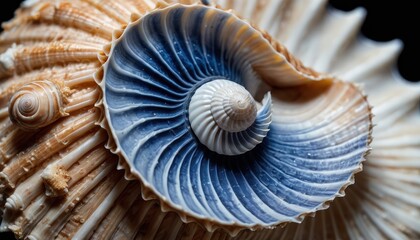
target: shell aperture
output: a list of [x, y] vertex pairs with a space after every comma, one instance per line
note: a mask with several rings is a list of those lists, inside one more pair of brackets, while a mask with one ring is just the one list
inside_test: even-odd
[[[113, 150], [122, 157], [121, 165], [125, 168], [131, 178], [139, 179], [144, 185], [144, 198], [159, 198], [162, 204], [186, 217], [193, 217], [202, 221], [248, 228], [268, 227], [286, 222], [300, 222], [305, 215], [327, 207], [327, 202], [342, 194], [345, 187], [352, 183], [353, 174], [361, 170], [361, 164], [368, 149], [371, 124], [370, 108], [365, 98], [355, 86], [327, 77], [323, 77], [297, 65], [273, 40], [233, 14], [216, 8], [199, 5], [188, 6], [176, 4], [152, 11], [129, 25], [113, 43], [104, 70], [103, 78], [100, 84], [104, 94], [104, 107], [108, 133], [112, 136], [116, 146]], [[253, 122], [254, 109], [250, 103], [251, 118], [232, 132], [245, 129], [246, 134], [231, 134], [227, 141], [215, 141], [207, 129], [196, 128], [194, 122], [200, 120], [194, 112], [202, 113], [210, 109], [218, 109], [217, 101], [205, 101], [201, 91], [210, 85], [220, 83], [221, 79], [231, 85], [240, 85], [254, 100], [263, 102]], [[229, 124], [224, 125], [216, 122], [205, 127], [227, 128]]]

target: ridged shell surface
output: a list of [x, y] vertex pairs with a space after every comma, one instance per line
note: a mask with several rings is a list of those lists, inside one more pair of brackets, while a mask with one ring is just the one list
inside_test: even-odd
[[49, 81], [38, 81], [25, 85], [17, 91], [9, 101], [9, 113], [12, 121], [20, 127], [27, 130], [31, 130], [46, 126], [58, 119], [66, 114], [63, 107], [63, 97], [61, 92], [55, 84]]
[[217, 153], [230, 156], [243, 154], [251, 150], [261, 143], [268, 133], [271, 120], [271, 95], [268, 93], [262, 101], [262, 106], [257, 112], [257, 104], [251, 95], [245, 88], [238, 84], [227, 80], [214, 80], [199, 87], [191, 98], [188, 110], [188, 116], [191, 128], [195, 135], [204, 146]]
[[[365, 15], [363, 8], [345, 13], [326, 7], [326, 0], [232, 0], [202, 1], [209, 5], [206, 15], [194, 22], [187, 18], [177, 22], [160, 21], [156, 25], [160, 36], [151, 39], [155, 45], [146, 47], [165, 47], [153, 52], [152, 60], [162, 71], [152, 73], [161, 76], [172, 76], [152, 85], [154, 90], [175, 81], [190, 82], [180, 87], [191, 96], [204, 82], [191, 80], [190, 76], [206, 77], [221, 69], [226, 73], [215, 77], [240, 85], [253, 97], [258, 111], [266, 105], [263, 95], [271, 96], [271, 121], [267, 135], [263, 141], [242, 156], [219, 156], [199, 141], [189, 124], [188, 102], [170, 113], [178, 113], [182, 107], [187, 136], [193, 138], [195, 147], [215, 160], [199, 167], [205, 171], [192, 172], [197, 176], [209, 176], [207, 181], [194, 185], [188, 183], [193, 175], [182, 175], [171, 183], [179, 188], [168, 195], [176, 198], [163, 198], [158, 185], [167, 181], [162, 177], [148, 185], [146, 179], [129, 181], [123, 176], [135, 177], [124, 160], [119, 160], [104, 147], [110, 136], [98, 124], [110, 131], [104, 116], [101, 91], [93, 79], [102, 80], [103, 63], [110, 65], [116, 47], [144, 16], [158, 18], [169, 14], [155, 14], [168, 6], [154, 0], [30, 0], [24, 2], [11, 21], [4, 23], [0, 40], [0, 208], [3, 212], [0, 230], [13, 232], [17, 238], [38, 239], [295, 239], [420, 239], [420, 190], [418, 144], [420, 118], [418, 110], [420, 91], [418, 84], [408, 84], [394, 70], [394, 65], [401, 48], [401, 42], [376, 43], [359, 36], [358, 31]], [[19, 90], [40, 82], [53, 87], [43, 88], [63, 97], [61, 108], [50, 107], [53, 113], [61, 110], [68, 114], [55, 116], [45, 125], [38, 125], [29, 131], [12, 122], [9, 101]], [[269, 189], [282, 190], [275, 193], [293, 210], [306, 212], [319, 201], [336, 193], [343, 197], [334, 200], [329, 208], [307, 218], [301, 223], [289, 223], [283, 227], [267, 229], [279, 223], [279, 219], [272, 220], [270, 214], [284, 213], [286, 208], [278, 210], [280, 203], [270, 208], [259, 196], [277, 196]], [[361, 153], [353, 150], [367, 148], [356, 144], [368, 131], [362, 117], [367, 106], [364, 97], [355, 85], [342, 82], [331, 76], [357, 84], [367, 96], [375, 114], [372, 149], [363, 165], [363, 172], [356, 174], [355, 184], [342, 191], [344, 187], [353, 182], [351, 169], [360, 170]], [[172, 104], [174, 94], [149, 99], [150, 95], [134, 97], [133, 89], [128, 89], [127, 98], [115, 99], [125, 104], [130, 97], [160, 108], [164, 102]], [[192, 25], [206, 28], [205, 21], [218, 18], [209, 25], [223, 28], [223, 17], [232, 21], [227, 34], [209, 30], [191, 29]], [[180, 52], [172, 50], [178, 47], [180, 34], [193, 31], [202, 41], [195, 40], [197, 48], [185, 43]], [[207, 199], [202, 193], [202, 202], [183, 200], [197, 195], [191, 191], [191, 185], [213, 190]], [[230, 37], [234, 31], [252, 33], [260, 48], [243, 48], [252, 41], [243, 42], [244, 37]], [[231, 56], [226, 65], [214, 64], [228, 55], [218, 56], [214, 45], [223, 42], [223, 50]], [[240, 75], [240, 71], [226, 71], [245, 65], [242, 61], [260, 64], [243, 68], [250, 74]], [[278, 154], [261, 154], [266, 142]], [[180, 171], [188, 167], [198, 169], [197, 161], [191, 161], [192, 165], [176, 165]], [[135, 69], [136, 64], [120, 59], [126, 68]], [[168, 1], [168, 3], [195, 4], [192, 0]], [[326, 180], [344, 179], [344, 175], [350, 178], [334, 185]], [[223, 205], [221, 200], [232, 198], [240, 210], [230, 202]], [[281, 175], [281, 180], [269, 176], [272, 170]], [[111, 140], [106, 147], [121, 151]], [[197, 81], [202, 83], [192, 90], [185, 90]], [[172, 86], [155, 93], [173, 92]], [[192, 11], [182, 16], [194, 17], [193, 8], [186, 8]], [[341, 151], [341, 157], [325, 158]], [[134, 53], [133, 58], [138, 63], [139, 55]], [[214, 203], [212, 208], [206, 206], [208, 201]], [[178, 62], [183, 57], [192, 61]], [[341, 170], [327, 171], [333, 166]], [[148, 65], [143, 71], [151, 74]], [[302, 219], [288, 216], [295, 222]], [[243, 195], [237, 193], [244, 190], [250, 190]], [[137, 79], [128, 86], [136, 86]], [[317, 206], [324, 208], [329, 202]], [[241, 220], [232, 223], [239, 215]], [[160, 201], [146, 200], [154, 197]]]
[[[276, 51], [262, 33], [234, 15], [213, 7], [173, 5], [150, 12], [130, 25], [113, 45], [108, 61], [104, 66], [104, 76], [102, 84], [104, 95], [104, 109], [109, 125], [109, 131], [116, 141], [116, 150], [129, 165], [126, 170], [141, 181], [168, 207], [203, 220], [241, 227], [268, 227], [285, 222], [300, 222], [304, 215], [326, 207], [325, 203], [342, 194], [342, 190], [351, 182], [354, 173], [360, 171], [361, 163], [368, 148], [371, 124], [370, 108], [365, 98], [353, 85], [329, 78], [312, 78], [298, 71], [282, 52]], [[240, 134], [231, 134], [230, 141], [216, 143], [225, 138], [213, 138], [210, 130], [197, 141], [194, 120], [206, 122], [189, 109], [199, 109], [198, 104], [210, 109], [217, 101], [200, 101], [208, 96], [200, 90], [212, 82], [216, 86], [220, 79], [244, 86], [253, 98], [260, 99], [268, 90], [273, 93], [273, 107], [269, 97], [254, 123]], [[259, 135], [264, 135], [258, 139], [261, 143], [244, 152], [237, 151], [237, 143], [249, 144]], [[208, 92], [218, 92], [217, 88], [209, 87]], [[219, 127], [209, 122], [208, 127]], [[216, 119], [216, 114], [206, 119]]]

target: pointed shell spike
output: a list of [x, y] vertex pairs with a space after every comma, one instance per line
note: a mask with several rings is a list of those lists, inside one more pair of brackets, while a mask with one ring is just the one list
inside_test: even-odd
[[24, 130], [33, 131], [48, 125], [52, 123], [61, 117], [66, 115], [63, 109], [63, 97], [59, 87], [55, 83], [45, 80], [43, 81], [36, 81], [25, 85], [18, 90], [11, 98], [9, 102], [9, 116], [12, 122]]
[[[271, 111], [267, 112], [261, 111], [257, 113], [257, 104], [251, 94], [242, 86], [234, 82], [227, 80], [214, 80], [204, 84], [198, 88], [192, 97], [189, 106], [189, 120], [193, 131], [201, 143], [208, 147], [211, 150], [224, 155], [239, 155], [251, 150], [263, 140], [269, 130], [269, 124], [271, 120]], [[270, 116], [263, 120], [268, 124], [264, 124], [264, 128], [256, 129], [253, 125], [258, 124], [259, 120], [257, 120], [259, 115], [269, 114]]]

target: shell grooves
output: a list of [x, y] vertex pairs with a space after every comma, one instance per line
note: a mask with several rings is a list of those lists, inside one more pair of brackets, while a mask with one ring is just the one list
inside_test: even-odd
[[[192, 130], [200, 142], [212, 151], [225, 155], [239, 155], [251, 150], [263, 140], [269, 130], [269, 126], [271, 122], [271, 95], [267, 94], [263, 100], [263, 105], [258, 112], [255, 101], [245, 88], [237, 84], [227, 80], [216, 79], [203, 85], [196, 91], [191, 99], [188, 109], [189, 121]], [[239, 118], [235, 116], [230, 116], [226, 109], [231, 106], [231, 102], [232, 96], [237, 96], [240, 94], [247, 97], [242, 99], [249, 102], [252, 112]]]
[[[216, 222], [220, 226], [234, 226], [252, 228], [258, 226], [267, 227], [285, 222], [300, 222], [305, 214], [328, 207], [326, 202], [341, 194], [341, 189], [360, 168], [369, 138], [369, 132], [362, 132], [370, 126], [370, 110], [363, 97], [354, 86], [330, 79], [319, 81], [299, 72], [286, 60], [293, 58], [289, 53], [286, 57], [272, 47], [273, 41], [233, 15], [214, 8], [200, 5], [187, 6], [179, 5], [169, 5], [149, 13], [127, 27], [122, 35], [112, 45], [108, 60], [105, 64], [101, 85], [104, 95], [104, 106], [109, 132], [116, 142], [115, 153], [122, 155], [127, 162], [121, 164], [133, 177], [141, 180], [145, 187], [143, 195], [146, 199], [159, 197], [164, 209], [174, 209], [188, 222], [189, 216], [204, 220], [206, 227], [208, 222]], [[194, 92], [206, 82], [211, 82], [220, 77], [243, 85], [252, 94], [261, 94], [262, 89], [275, 90], [273, 96], [273, 131], [269, 131], [263, 143], [249, 152], [236, 156], [225, 156], [210, 152], [197, 141], [188, 124], [187, 108]], [[311, 158], [311, 154], [334, 158], [339, 154], [330, 155], [323, 153], [324, 149], [316, 144], [308, 144], [309, 148], [302, 151], [305, 157], [299, 156], [298, 148], [287, 146], [289, 142], [311, 141], [310, 136], [298, 135], [303, 132], [321, 131], [328, 132], [335, 128], [303, 118], [292, 123], [288, 120], [296, 113], [290, 108], [295, 100], [284, 99], [278, 93], [283, 90], [269, 87], [273, 80], [265, 82], [264, 68], [284, 74], [288, 72], [292, 78], [274, 85], [299, 86], [291, 90], [296, 93], [305, 92], [312, 86], [318, 86], [320, 94], [305, 99], [309, 106], [321, 103], [333, 109], [339, 107], [333, 102], [328, 105], [324, 95], [330, 96], [333, 88], [338, 88], [347, 95], [355, 98], [361, 106], [362, 111], [355, 113], [364, 127], [348, 136], [356, 142], [354, 155], [340, 157], [347, 165], [325, 171], [321, 168], [301, 169], [291, 164], [295, 157], [302, 157], [305, 163], [325, 159]], [[261, 46], [263, 53], [252, 53], [242, 49], [253, 49], [246, 44]], [[326, 142], [332, 146], [346, 141], [332, 136]], [[240, 40], [233, 42], [227, 38], [227, 33], [237, 36]], [[265, 97], [264, 112], [269, 110], [271, 105]], [[263, 113], [265, 124], [272, 121]], [[269, 59], [277, 59], [274, 67]], [[128, 89], [125, 95], [118, 89]], [[261, 101], [262, 95], [252, 95]], [[163, 96], [160, 100], [152, 96]], [[341, 127], [339, 133], [347, 130]], [[351, 120], [345, 116], [344, 122]], [[313, 83], [304, 86], [309, 80]]]

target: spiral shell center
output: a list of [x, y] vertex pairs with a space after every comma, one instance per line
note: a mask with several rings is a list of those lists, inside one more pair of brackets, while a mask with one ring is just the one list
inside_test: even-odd
[[[257, 108], [256, 103], [252, 96], [245, 88], [240, 85], [236, 84], [225, 84], [230, 86], [226, 87], [228, 88], [214, 89], [213, 95], [211, 103], [211, 109], [212, 115], [218, 126], [224, 130], [230, 132], [240, 132], [245, 130], [251, 126], [255, 120], [257, 113]], [[222, 80], [215, 80], [218, 81], [224, 81]]]
[[[269, 124], [271, 122], [271, 111], [258, 111], [256, 102], [250, 93], [242, 86], [234, 82], [227, 80], [214, 80], [204, 84], [198, 88], [192, 97], [189, 106], [189, 120], [193, 131], [201, 143], [213, 151], [225, 155], [239, 155], [251, 150], [263, 140], [267, 133]], [[261, 119], [265, 122], [264, 127], [254, 128], [259, 125]], [[258, 115], [265, 116], [267, 113], [270, 117], [265, 117], [258, 119]]]
[[39, 107], [39, 102], [36, 97], [33, 93], [28, 93], [24, 95], [18, 100], [18, 107], [17, 105], [20, 115], [23, 117], [30, 117], [38, 111]]
[[9, 106], [10, 120], [23, 129], [32, 131], [48, 125], [55, 121], [65, 114], [63, 111], [63, 103], [61, 91], [59, 89], [53, 82], [47, 81], [34, 81], [23, 86], [10, 98]]

